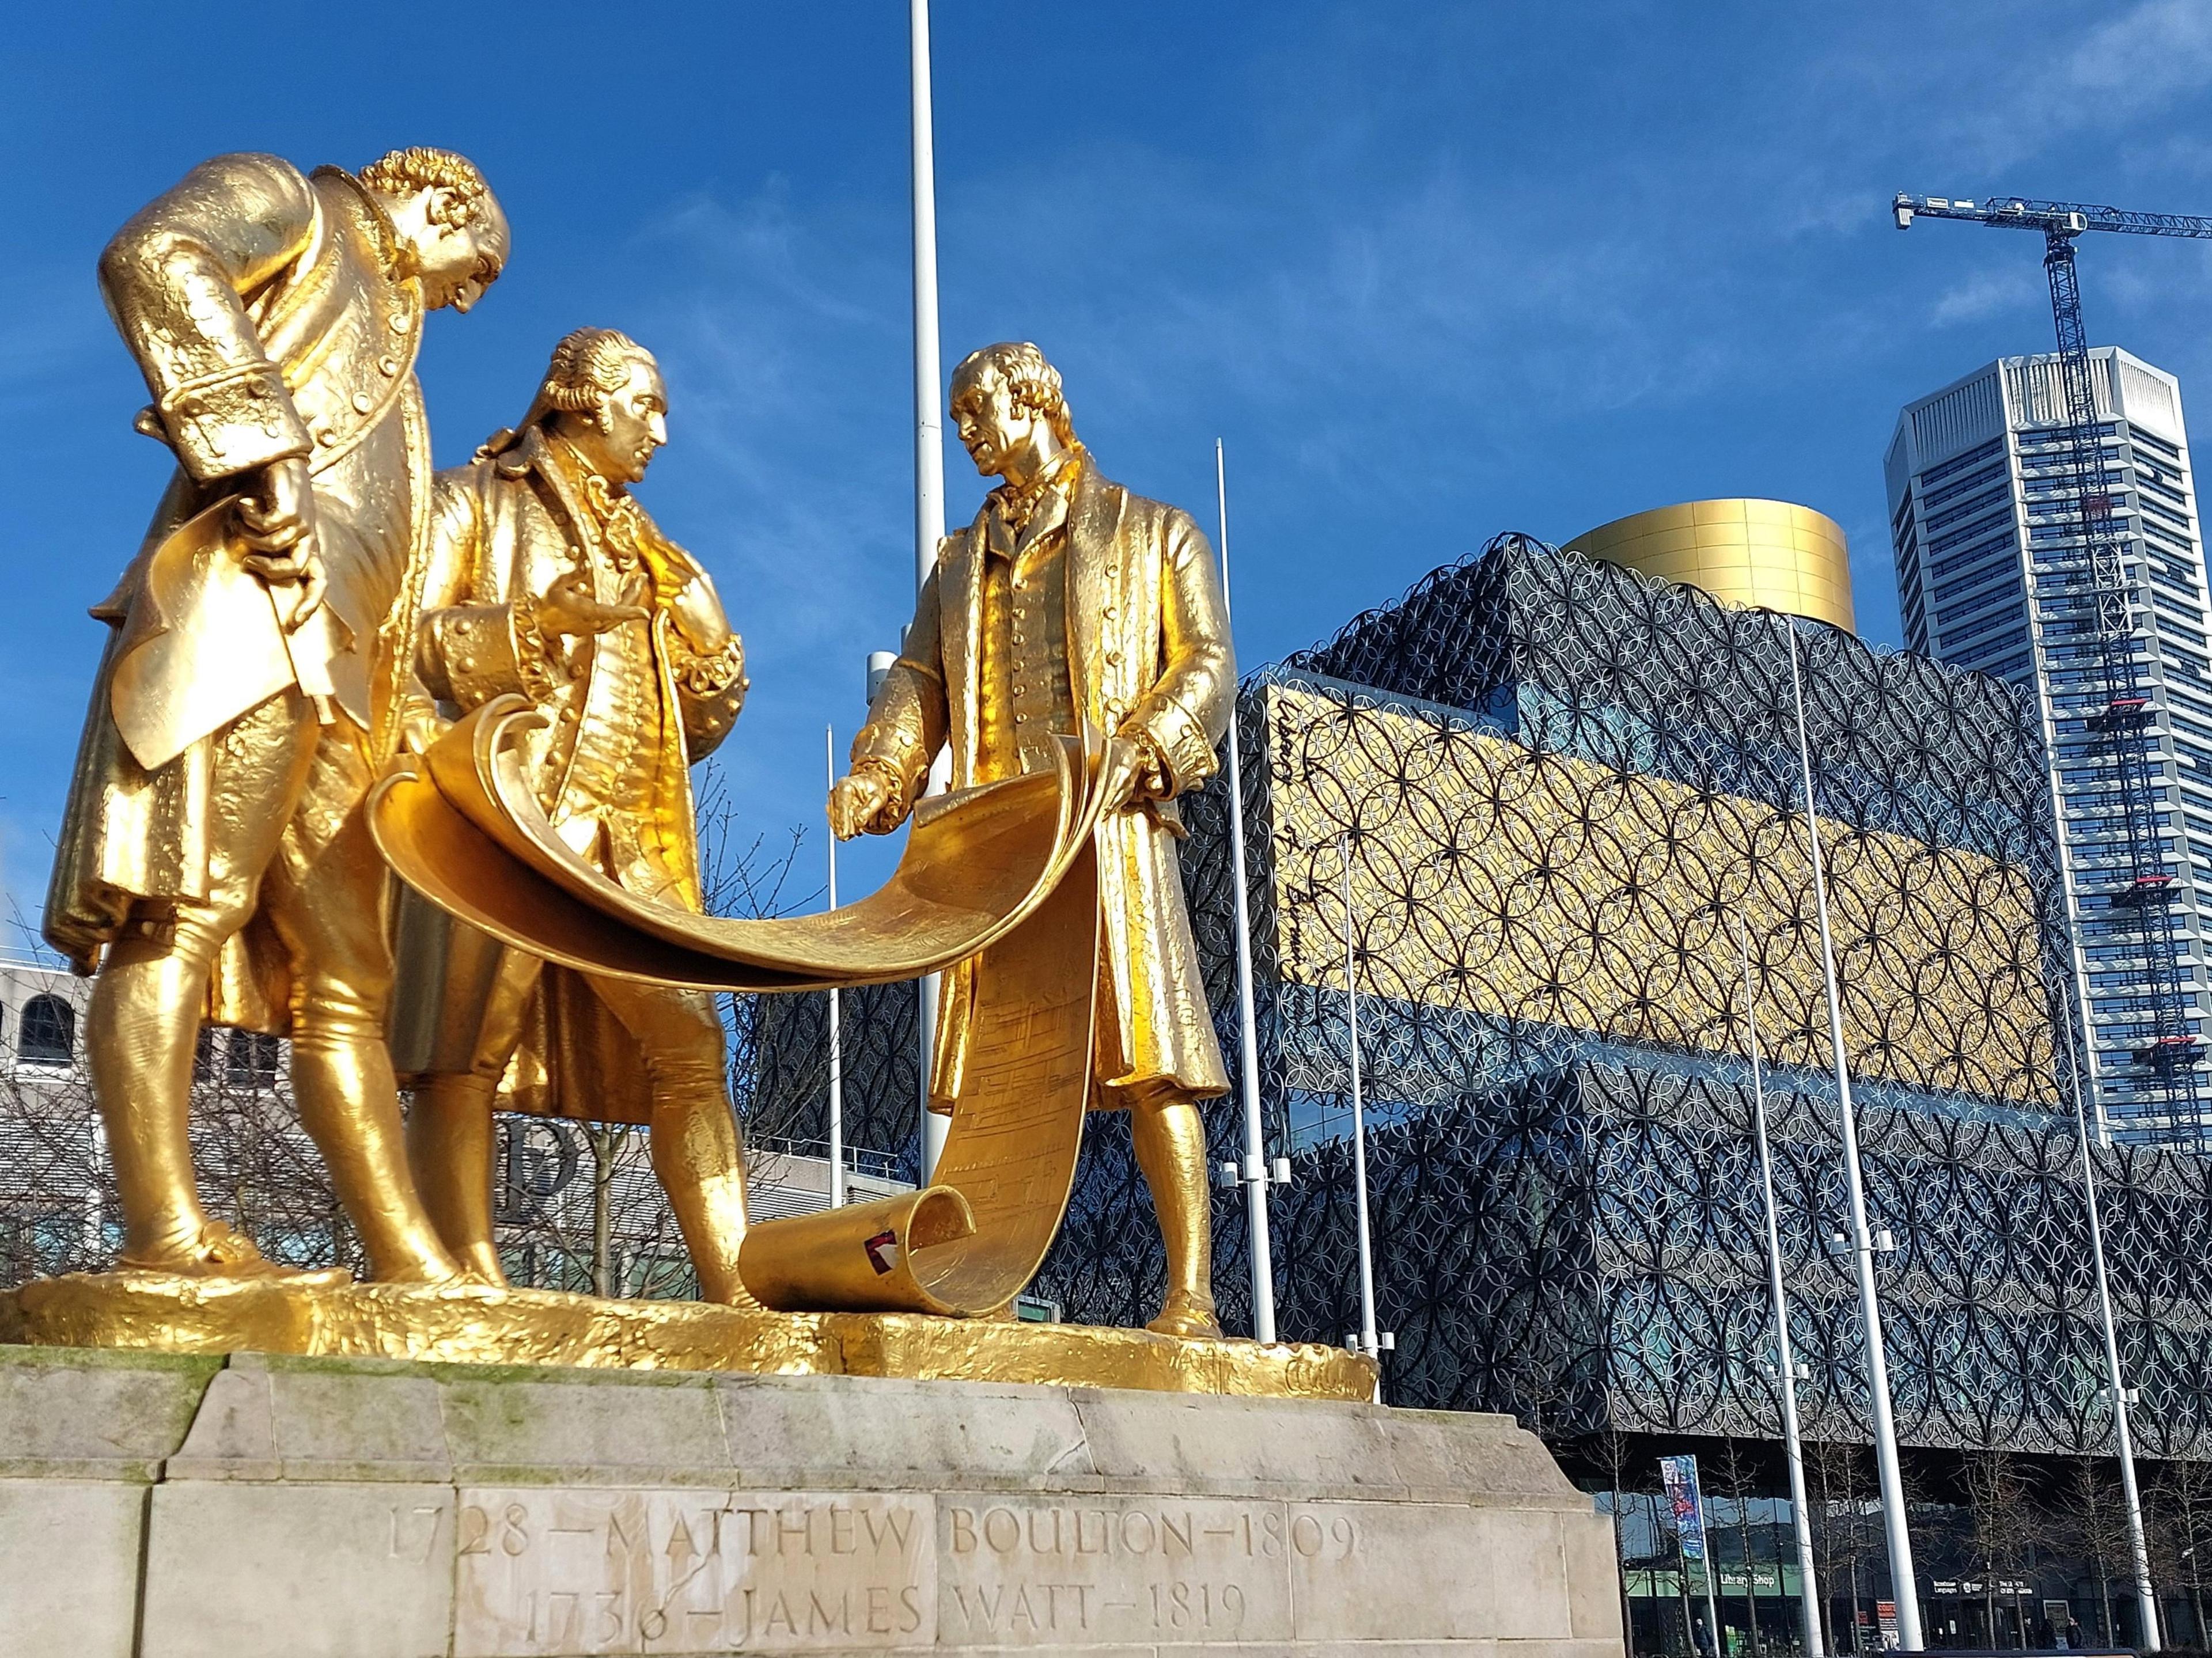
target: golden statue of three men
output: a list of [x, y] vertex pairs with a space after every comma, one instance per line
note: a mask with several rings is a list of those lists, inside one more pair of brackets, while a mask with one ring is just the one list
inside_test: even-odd
[[[379, 1281], [501, 1284], [491, 1209], [492, 1112], [502, 1108], [641, 1125], [707, 1299], [748, 1308], [745, 1172], [718, 1014], [708, 988], [483, 932], [393, 881], [369, 817], [378, 781], [495, 719], [507, 746], [486, 762], [538, 825], [539, 865], [600, 899], [699, 918], [702, 904], [689, 770], [731, 733], [747, 689], [743, 648], [703, 567], [664, 535], [631, 494], [667, 435], [667, 392], [652, 354], [612, 330], [582, 328], [558, 343], [521, 422], [489, 438], [468, 465], [434, 475], [414, 363], [428, 310], [468, 311], [506, 263], [507, 222], [477, 168], [448, 151], [399, 149], [354, 174], [245, 154], [208, 161], [130, 221], [100, 259], [102, 292], [155, 400], [139, 423], [179, 464], [138, 554], [94, 615], [109, 625], [46, 902], [46, 933], [94, 983], [86, 1044], [122, 1199], [122, 1268], [185, 1278], [292, 1278], [202, 1204], [189, 1139], [194, 1042], [203, 1020], [291, 1037], [296, 1102]], [[1082, 867], [1097, 893], [1095, 922], [1052, 935], [1091, 944], [1074, 1108], [1124, 1109], [1166, 1242], [1167, 1291], [1155, 1332], [1215, 1337], [1204, 1101], [1227, 1090], [1179, 881], [1180, 797], [1211, 777], [1234, 696], [1234, 659], [1211, 550], [1188, 515], [1109, 482], [1076, 436], [1059, 374], [1032, 344], [998, 344], [972, 354], [953, 376], [950, 412], [979, 473], [999, 478], [970, 525], [948, 537], [828, 807], [837, 835], [890, 833], [914, 814], [940, 752], [955, 795], [1054, 773], [1087, 802]], [[984, 949], [948, 967], [931, 1074], [932, 1109], [974, 1112], [1012, 987]]]

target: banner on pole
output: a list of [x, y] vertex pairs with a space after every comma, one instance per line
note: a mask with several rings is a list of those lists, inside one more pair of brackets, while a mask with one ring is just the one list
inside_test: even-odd
[[1692, 1455], [1661, 1457], [1659, 1466], [1684, 1559], [1704, 1561], [1706, 1558], [1705, 1519], [1696, 1461]]

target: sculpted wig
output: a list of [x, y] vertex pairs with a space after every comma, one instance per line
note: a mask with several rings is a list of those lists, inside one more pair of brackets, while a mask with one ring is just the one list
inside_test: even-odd
[[495, 433], [477, 452], [483, 459], [510, 450], [524, 431], [547, 423], [556, 413], [589, 415], [603, 433], [608, 428], [608, 402], [626, 383], [633, 364], [657, 370], [657, 361], [650, 352], [617, 330], [587, 327], [574, 331], [557, 343], [532, 404], [517, 427]]
[[436, 188], [450, 192], [446, 201], [433, 205], [428, 216], [434, 223], [455, 228], [476, 217], [486, 216], [490, 191], [482, 173], [474, 164], [457, 153], [434, 148], [415, 147], [392, 150], [365, 167], [358, 176], [362, 185], [389, 196], [405, 197]]
[[1016, 404], [1045, 419], [1061, 444], [1073, 447], [1078, 444], [1060, 375], [1036, 346], [1025, 341], [992, 344], [969, 354], [956, 369], [952, 384], [956, 400], [963, 386], [975, 384], [987, 374], [994, 374], [1006, 386]]

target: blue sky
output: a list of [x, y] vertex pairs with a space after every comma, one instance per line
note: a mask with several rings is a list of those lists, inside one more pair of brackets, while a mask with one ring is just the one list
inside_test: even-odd
[[[1507, 527], [1561, 539], [1627, 512], [1701, 495], [1778, 495], [1830, 513], [1850, 533], [1863, 633], [1897, 640], [1879, 461], [1899, 404], [2002, 353], [2049, 349], [2051, 327], [2033, 238], [1947, 224], [1892, 229], [1891, 193], [2024, 194], [2212, 213], [2212, 0], [2010, 4], [1147, 3], [1068, 8], [939, 0], [935, 41], [945, 360], [995, 338], [1032, 337], [1062, 367], [1079, 427], [1110, 476], [1212, 519], [1212, 442], [1228, 442], [1241, 658], [1249, 668], [1305, 643]], [[144, 392], [100, 308], [93, 261], [116, 226], [203, 155], [242, 148], [356, 166], [402, 143], [461, 149], [490, 175], [516, 231], [510, 272], [473, 316], [433, 319], [422, 370], [441, 465], [519, 415], [553, 340], [583, 323], [622, 327], [659, 353], [671, 384], [672, 440], [641, 494], [663, 525], [712, 568], [751, 653], [752, 699], [722, 762], [744, 820], [771, 836], [819, 822], [823, 724], [857, 720], [864, 653], [894, 641], [911, 596], [905, 7], [896, 0], [823, 0], [813, 6], [51, 8], [12, 36], [0, 153], [10, 256], [0, 268], [0, 458], [13, 510], [0, 664], [0, 891], [35, 917], [100, 629], [83, 616], [135, 548], [167, 470], [163, 452], [128, 428]], [[2081, 255], [2090, 332], [2207, 386], [2212, 248], [2104, 236]], [[952, 521], [970, 514], [982, 489], [955, 445], [945, 465]]]

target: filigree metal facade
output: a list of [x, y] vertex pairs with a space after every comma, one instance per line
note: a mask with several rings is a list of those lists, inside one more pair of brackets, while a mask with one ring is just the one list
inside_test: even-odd
[[[1246, 687], [1241, 701], [1262, 1089], [1273, 1150], [1293, 1152], [1297, 1179], [1273, 1198], [1279, 1325], [1287, 1336], [1337, 1341], [1358, 1324], [1346, 1118], [1341, 882], [1349, 849], [1382, 1322], [1399, 1337], [1385, 1370], [1396, 1403], [1518, 1410], [1551, 1431], [1778, 1436], [1734, 916], [1749, 923], [1775, 1125], [1781, 1209], [1809, 1435], [1863, 1440], [1866, 1395], [1849, 1262], [1828, 1252], [1845, 1211], [1808, 867], [1784, 622], [1510, 536]], [[2064, 1056], [2076, 1029], [2041, 750], [2012, 693], [1996, 683], [1797, 623], [1874, 1224], [1895, 1242], [1881, 1265], [1901, 1436], [1911, 1445], [2087, 1452], [2107, 1448], [2094, 1307]], [[2204, 1456], [2212, 1310], [2212, 1165], [2172, 1152], [2125, 1146], [2096, 1153], [2142, 1438], [2152, 1455]], [[1039, 1284], [1078, 1318], [1132, 1322], [1156, 1302], [1158, 1242], [1118, 1118], [1101, 1117], [1073, 1213]], [[1191, 800], [1184, 870], [1219, 1030], [1237, 1065], [1225, 801], [1218, 786]], [[1217, 1284], [1231, 1324], [1249, 1321], [1240, 1199], [1217, 1206]], [[1238, 1155], [1237, 1112], [1212, 1114], [1217, 1157]]]

